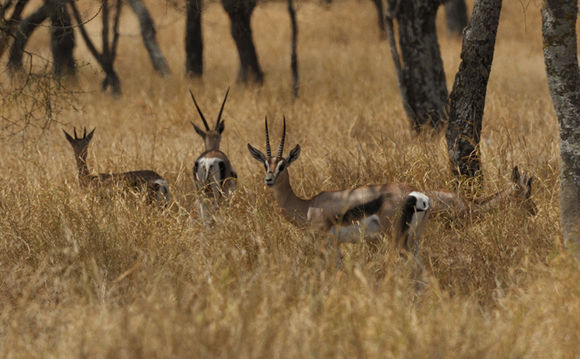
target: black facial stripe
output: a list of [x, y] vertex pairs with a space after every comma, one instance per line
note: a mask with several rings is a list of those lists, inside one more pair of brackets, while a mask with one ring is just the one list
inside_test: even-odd
[[383, 204], [383, 197], [382, 195], [377, 198], [362, 204], [360, 204], [347, 210], [342, 216], [337, 216], [336, 218], [337, 222], [342, 223], [351, 223], [355, 221], [359, 220], [363, 218], [377, 213], [380, 209]]

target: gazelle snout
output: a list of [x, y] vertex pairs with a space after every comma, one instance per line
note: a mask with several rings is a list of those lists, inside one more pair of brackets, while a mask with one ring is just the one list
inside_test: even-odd
[[265, 184], [268, 186], [273, 186], [275, 183], [275, 177], [273, 173], [274, 172], [266, 172], [265, 177]]

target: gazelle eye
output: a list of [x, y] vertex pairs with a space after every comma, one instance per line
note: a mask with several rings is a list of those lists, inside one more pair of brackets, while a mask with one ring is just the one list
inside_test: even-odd
[[285, 164], [282, 162], [278, 167], [278, 171], [280, 172], [284, 170], [285, 168]]

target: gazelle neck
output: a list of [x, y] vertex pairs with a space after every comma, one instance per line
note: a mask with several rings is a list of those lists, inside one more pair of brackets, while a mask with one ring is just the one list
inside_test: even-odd
[[86, 161], [86, 153], [84, 154], [80, 153], [76, 155], [76, 159], [78, 171], [79, 183], [80, 181], [81, 186], [85, 186], [88, 184], [89, 172], [88, 167]]
[[290, 221], [297, 225], [301, 226], [306, 224], [306, 221], [308, 209], [308, 201], [300, 198], [295, 194], [290, 184], [288, 169], [278, 176], [276, 183], [272, 188], [274, 195], [279, 207], [280, 207], [284, 216]]

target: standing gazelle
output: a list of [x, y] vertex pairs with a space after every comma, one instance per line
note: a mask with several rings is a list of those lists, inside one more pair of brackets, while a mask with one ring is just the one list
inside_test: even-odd
[[416, 250], [417, 240], [427, 219], [429, 211], [451, 211], [456, 214], [477, 212], [494, 208], [501, 200], [514, 200], [531, 214], [536, 214], [536, 208], [531, 198], [531, 189], [532, 177], [525, 174], [521, 176], [517, 166], [513, 172], [513, 184], [508, 188], [484, 199], [475, 201], [467, 199], [456, 193], [445, 191], [433, 191], [419, 192], [412, 186], [406, 184], [394, 183], [365, 186], [344, 190], [322, 192], [309, 199], [303, 199], [296, 196], [291, 186], [288, 168], [300, 155], [299, 144], [284, 159], [283, 154], [286, 126], [284, 122], [281, 144], [277, 156], [271, 156], [267, 120], [266, 121], [266, 156], [248, 143], [248, 149], [253, 157], [264, 164], [266, 172], [265, 177], [265, 184], [273, 190], [274, 196], [284, 216], [295, 225], [304, 226], [309, 222], [316, 227], [334, 233], [340, 240], [343, 235], [350, 236], [353, 230], [366, 229], [366, 233], [374, 231], [390, 231], [394, 228], [398, 246], [408, 250], [414, 245]]
[[253, 157], [264, 164], [266, 172], [265, 177], [265, 184], [273, 190], [275, 198], [284, 216], [291, 222], [299, 226], [313, 225], [315, 228], [330, 232], [338, 237], [339, 242], [356, 240], [358, 233], [362, 231], [366, 234], [389, 231], [393, 229], [396, 219], [400, 218], [400, 225], [397, 226], [395, 235], [400, 246], [407, 249], [416, 244], [428, 215], [430, 204], [429, 198], [425, 194], [415, 191], [413, 187], [403, 184], [394, 183], [390, 184], [365, 186], [352, 189], [322, 192], [308, 200], [297, 197], [291, 186], [288, 168], [300, 156], [300, 146], [296, 145], [285, 159], [283, 156], [286, 127], [285, 118], [281, 142], [276, 156], [272, 156], [269, 141], [267, 118], [265, 124], [266, 146], [266, 155], [249, 144], [248, 149]]
[[230, 88], [228, 88], [218, 114], [214, 129], [210, 130], [207, 122], [191, 90], [190, 95], [205, 127], [205, 131], [200, 128], [191, 122], [197, 134], [203, 138], [205, 145], [205, 150], [196, 160], [193, 169], [193, 180], [196, 188], [202, 196], [200, 200], [200, 209], [202, 218], [206, 219], [209, 212], [207, 202], [212, 200], [214, 212], [217, 208], [220, 199], [228, 196], [235, 188], [235, 180], [237, 176], [226, 154], [219, 150], [221, 140], [221, 136], [225, 128], [225, 122], [221, 119]]
[[116, 183], [123, 184], [133, 188], [141, 190], [145, 189], [150, 197], [150, 199], [155, 199], [157, 203], [165, 205], [169, 203], [170, 199], [170, 194], [168, 182], [155, 172], [150, 170], [142, 170], [119, 173], [103, 173], [95, 175], [90, 175], [86, 161], [89, 143], [92, 139], [95, 129], [94, 129], [87, 134], [86, 127], [81, 138], [76, 134], [76, 128], [74, 128], [74, 137], [65, 131], [63, 131], [67, 140], [71, 145], [74, 152], [77, 165], [79, 182], [82, 188], [86, 188], [92, 186], [97, 187], [103, 185], [111, 185]]

